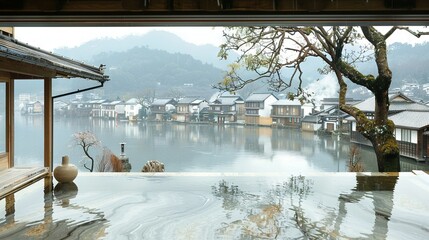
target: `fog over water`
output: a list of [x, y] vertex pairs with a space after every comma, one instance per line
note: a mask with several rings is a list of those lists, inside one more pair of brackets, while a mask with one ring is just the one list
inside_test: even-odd
[[[342, 172], [347, 171], [350, 143], [346, 140], [339, 140], [331, 136], [318, 136], [314, 134], [291, 129], [274, 129], [266, 127], [240, 126], [226, 126], [195, 124], [144, 122], [133, 122], [83, 118], [54, 118], [54, 166], [60, 165], [62, 155], [69, 155], [72, 163], [78, 166], [81, 171], [88, 171], [83, 168], [84, 155], [82, 149], [74, 145], [72, 135], [80, 131], [92, 131], [104, 145], [119, 156], [121, 142], [126, 142], [125, 153], [129, 157], [133, 172], [140, 171], [145, 163], [150, 160], [158, 160], [164, 163], [166, 171], [171, 172], [284, 172], [297, 173], [320, 172]], [[15, 123], [15, 165], [43, 165], [43, 116], [22, 116], [17, 113]], [[360, 147], [361, 157], [364, 164], [365, 171], [377, 171], [375, 155], [369, 147]], [[403, 159], [403, 170], [407, 172], [411, 169], [429, 169], [428, 164], [417, 164], [414, 160]], [[90, 150], [93, 156], [101, 156], [101, 147]]]

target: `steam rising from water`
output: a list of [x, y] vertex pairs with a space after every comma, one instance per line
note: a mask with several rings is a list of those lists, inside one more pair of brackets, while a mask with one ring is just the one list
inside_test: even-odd
[[320, 102], [323, 98], [336, 97], [338, 96], [339, 86], [337, 80], [334, 76], [333, 74], [329, 74], [327, 75], [326, 75], [322, 78], [314, 82], [310, 83], [307, 87], [308, 92], [314, 92], [313, 97], [317, 106], [319, 106]]

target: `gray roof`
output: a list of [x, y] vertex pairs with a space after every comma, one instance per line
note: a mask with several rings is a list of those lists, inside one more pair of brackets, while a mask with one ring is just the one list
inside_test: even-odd
[[[393, 111], [416, 110], [425, 111], [429, 110], [429, 107], [421, 103], [418, 103], [410, 99], [401, 93], [391, 93], [390, 95], [389, 93], [390, 106], [388, 110]], [[361, 102], [354, 105], [356, 107], [365, 112], [374, 112], [375, 104], [375, 98], [374, 96], [372, 97], [367, 99]]]
[[[226, 105], [230, 106], [236, 104], [237, 100], [238, 102], [243, 101], [240, 99], [242, 98], [238, 96], [232, 97], [234, 96], [230, 96], [228, 97], [223, 97], [219, 98], [209, 104], [212, 105]], [[221, 102], [219, 103], [215, 103], [215, 101]]]
[[187, 97], [180, 99], [178, 102], [178, 104], [190, 104], [198, 98], [192, 97]]
[[277, 97], [276, 97], [270, 93], [254, 93], [252, 94], [245, 100], [246, 102], [251, 101], [259, 101], [257, 102], [263, 101], [268, 98], [268, 97], [272, 95], [273, 96], [277, 99]]
[[402, 127], [415, 129], [419, 129], [429, 125], [429, 111], [405, 111], [398, 113], [391, 116], [388, 118], [391, 120], [395, 123], [396, 127]]
[[163, 106], [172, 102], [173, 102], [175, 101], [171, 98], [167, 98], [169, 99], [155, 99], [151, 105], [153, 106], [155, 105], [159, 105]]
[[108, 101], [101, 104], [106, 106], [107, 105], [116, 105], [120, 103], [122, 103], [122, 101], [118, 100], [114, 100], [116, 101]]
[[9, 60], [34, 65], [32, 66], [37, 66], [54, 71], [55, 76], [51, 76], [45, 75], [48, 77], [74, 77], [92, 79], [100, 82], [104, 82], [108, 80], [108, 76], [105, 76], [100, 68], [88, 65], [69, 59], [63, 57], [28, 45], [20, 42], [13, 38], [4, 35], [0, 35], [0, 59], [5, 58]]
[[302, 105], [300, 101], [298, 100], [297, 100], [282, 99], [277, 101], [272, 104], [274, 107], [274, 105], [279, 106], [300, 106]]
[[218, 92], [214, 94], [210, 97], [209, 102], [214, 102], [216, 99], [221, 98], [237, 98], [237, 97], [241, 98], [241, 96], [234, 94], [230, 93], [226, 91], [227, 92]]
[[319, 119], [320, 118], [316, 115], [308, 115], [304, 117], [301, 121], [304, 122], [314, 123], [318, 123]]
[[194, 105], [196, 104], [197, 105], [205, 101], [205, 99], [196, 99], [190, 103]]

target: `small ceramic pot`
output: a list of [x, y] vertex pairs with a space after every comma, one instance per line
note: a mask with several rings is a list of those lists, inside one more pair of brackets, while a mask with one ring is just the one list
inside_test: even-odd
[[62, 165], [58, 166], [54, 169], [54, 176], [57, 181], [61, 183], [68, 183], [73, 181], [76, 177], [78, 173], [78, 170], [76, 166], [72, 164], [69, 163], [69, 157], [67, 156], [63, 156], [62, 159]]

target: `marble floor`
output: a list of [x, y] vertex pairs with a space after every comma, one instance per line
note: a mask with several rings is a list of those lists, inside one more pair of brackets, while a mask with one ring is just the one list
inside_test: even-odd
[[1, 200], [0, 221], [0, 239], [265, 239], [426, 239], [429, 234], [429, 175], [423, 172], [410, 172], [397, 174], [379, 174], [327, 173], [303, 175], [283, 175], [279, 173], [267, 174], [188, 173], [144, 174], [137, 173], [119, 174], [80, 174], [73, 184], [59, 184], [54, 181], [55, 187], [52, 193], [44, 193], [44, 179]]

